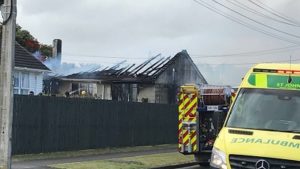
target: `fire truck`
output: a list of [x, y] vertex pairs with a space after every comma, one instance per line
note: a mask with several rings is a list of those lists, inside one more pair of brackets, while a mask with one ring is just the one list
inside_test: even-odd
[[221, 129], [231, 102], [231, 98], [232, 88], [228, 86], [221, 86], [205, 85], [199, 86], [191, 84], [181, 86], [178, 95], [178, 116], [179, 120], [178, 133], [178, 148], [179, 152], [186, 155], [189, 154], [193, 154], [196, 161], [200, 164], [208, 164], [211, 154], [214, 143], [220, 129]]

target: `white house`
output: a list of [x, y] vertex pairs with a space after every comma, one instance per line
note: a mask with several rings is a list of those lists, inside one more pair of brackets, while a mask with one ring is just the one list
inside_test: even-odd
[[44, 64], [37, 59], [28, 51], [19, 44], [16, 41], [15, 50], [15, 58], [14, 79], [14, 94], [23, 94], [27, 95], [31, 91], [35, 93], [33, 94], [38, 94], [42, 92], [43, 88], [43, 74], [50, 71]]

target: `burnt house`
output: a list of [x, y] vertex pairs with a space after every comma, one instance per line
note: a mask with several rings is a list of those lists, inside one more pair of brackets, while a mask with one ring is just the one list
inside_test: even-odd
[[179, 86], [189, 83], [200, 84], [207, 84], [205, 79], [196, 66], [187, 52], [184, 50], [178, 53], [173, 57], [162, 58], [158, 55], [147, 60], [139, 65], [132, 64], [126, 67], [119, 67], [119, 65], [101, 70], [89, 72], [83, 72], [65, 76], [53, 77], [48, 80], [48, 84], [52, 83], [47, 91], [52, 91], [57, 95], [63, 95], [67, 91], [72, 96], [92, 97], [101, 99], [138, 102], [161, 103], [176, 103], [176, 97]]

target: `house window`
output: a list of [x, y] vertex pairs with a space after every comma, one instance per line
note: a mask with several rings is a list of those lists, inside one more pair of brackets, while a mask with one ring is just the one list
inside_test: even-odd
[[93, 94], [93, 83], [80, 83], [79, 85], [80, 93], [83, 91], [85, 91], [88, 96], [92, 96]]
[[20, 79], [19, 76], [19, 72], [15, 72], [14, 75], [14, 94], [19, 94], [20, 81], [18, 80]]
[[24, 95], [29, 93], [29, 73], [22, 73], [21, 76], [21, 94], [25, 94]]
[[26, 95], [28, 94], [30, 89], [29, 82], [29, 73], [15, 72], [14, 75], [14, 94], [21, 94]]
[[89, 83], [91, 84], [88, 84], [88, 86], [87, 90], [90, 95], [94, 94], [93, 93], [93, 84]]

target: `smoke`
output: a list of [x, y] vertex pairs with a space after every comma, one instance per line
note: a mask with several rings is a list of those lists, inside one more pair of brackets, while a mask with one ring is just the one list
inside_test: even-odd
[[47, 58], [47, 56], [42, 55], [40, 51], [37, 51], [32, 54], [36, 59], [37, 59], [42, 62], [44, 62]]
[[84, 72], [93, 72], [98, 70], [103, 66], [101, 66], [97, 64], [83, 64], [65, 63], [60, 63], [57, 58], [49, 58], [51, 59], [47, 59], [44, 63], [52, 72], [54, 74], [58, 76], [65, 76], [77, 73]]
[[84, 72], [93, 72], [98, 70], [102, 68], [102, 66], [97, 64], [86, 64], [64, 63], [60, 63], [61, 61], [56, 57], [46, 57], [40, 54], [42, 53], [38, 51], [34, 53], [33, 52], [33, 56], [40, 61], [50, 69], [51, 71], [50, 75], [59, 76], [65, 76], [77, 73]]
[[240, 65], [242, 66], [236, 65], [225, 64], [219, 65], [199, 64], [198, 63], [198, 67], [200, 71], [203, 75], [206, 80], [207, 80], [209, 84], [218, 85], [229, 85], [234, 87], [239, 86], [241, 82], [243, 77], [244, 77], [251, 65]]

